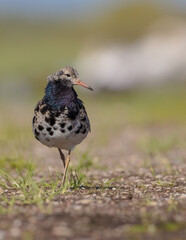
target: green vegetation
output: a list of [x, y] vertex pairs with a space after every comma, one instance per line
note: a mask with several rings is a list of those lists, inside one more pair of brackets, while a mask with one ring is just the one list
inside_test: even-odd
[[70, 188], [75, 189], [80, 186], [82, 185], [86, 185], [87, 183], [86, 173], [91, 169], [89, 168], [94, 168], [94, 164], [88, 153], [89, 152], [83, 152], [85, 153], [81, 154], [79, 159], [78, 160], [77, 164], [73, 165], [70, 165], [69, 169], [70, 175], [69, 184]]
[[129, 233], [138, 234], [136, 233], [140, 234], [149, 233], [154, 234], [160, 232], [168, 231], [170, 232], [174, 232], [185, 229], [185, 225], [179, 223], [169, 222], [167, 223], [160, 223], [156, 225], [152, 224], [144, 225], [139, 224], [135, 225], [132, 225], [128, 227], [128, 231]]
[[9, 171], [13, 169], [19, 171], [21, 171], [27, 169], [33, 169], [33, 170], [35, 169], [35, 165], [34, 163], [30, 161], [26, 161], [23, 157], [15, 157], [5, 156], [0, 158], [0, 169], [4, 171]]
[[[35, 166], [34, 162], [27, 162], [27, 160], [23, 158], [19, 158], [15, 159], [11, 158], [0, 158], [0, 168], [6, 170], [6, 173], [4, 170], [0, 170], [0, 190], [2, 190], [2, 194], [0, 191], [0, 200], [2, 204], [0, 208], [0, 214], [4, 214], [13, 211], [13, 207], [17, 205], [37, 204], [41, 211], [47, 212], [50, 208], [45, 208], [46, 203], [50, 203], [56, 196], [62, 193], [65, 193], [67, 189], [75, 189], [83, 184], [87, 184], [86, 174], [90, 168], [93, 168], [93, 164], [92, 160], [87, 152], [82, 154], [78, 160], [77, 165], [71, 165], [69, 169], [69, 180], [65, 188], [59, 185], [61, 180], [61, 174], [58, 172], [56, 176], [38, 177], [38, 173]], [[4, 194], [4, 190], [8, 190], [8, 194]], [[14, 177], [11, 176], [14, 171]]]

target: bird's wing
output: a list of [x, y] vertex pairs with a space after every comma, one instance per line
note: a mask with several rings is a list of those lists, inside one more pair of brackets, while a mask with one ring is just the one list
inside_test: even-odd
[[90, 123], [88, 116], [88, 115], [85, 108], [82, 100], [78, 99], [78, 103], [79, 107], [80, 111], [79, 109], [80, 113], [80, 117], [81, 121], [86, 121], [86, 123], [88, 127], [90, 132], [91, 132], [91, 128]]

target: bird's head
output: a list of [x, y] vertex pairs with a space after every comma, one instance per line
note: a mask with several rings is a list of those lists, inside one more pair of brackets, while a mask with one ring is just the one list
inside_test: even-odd
[[70, 66], [66, 66], [55, 73], [51, 75], [49, 75], [47, 79], [49, 81], [47, 82], [52, 82], [57, 83], [61, 82], [63, 86], [71, 88], [72, 87], [75, 85], [79, 85], [84, 87], [92, 91], [93, 91], [93, 89], [79, 79], [79, 75], [77, 71], [77, 70]]

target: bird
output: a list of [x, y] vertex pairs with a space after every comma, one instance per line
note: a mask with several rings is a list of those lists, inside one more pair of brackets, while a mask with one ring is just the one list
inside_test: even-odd
[[[66, 66], [61, 69], [53, 74], [48, 76], [47, 79], [48, 82], [46, 87], [44, 97], [37, 104], [34, 110], [34, 115], [32, 123], [32, 130], [36, 139], [40, 142], [46, 146], [51, 148], [53, 147], [58, 149], [60, 156], [64, 166], [64, 172], [62, 180], [62, 186], [65, 186], [66, 177], [69, 164], [70, 160], [71, 151], [86, 138], [91, 129], [90, 123], [83, 101], [79, 99], [77, 94], [74, 88], [75, 84], [81, 86], [93, 91], [93, 89], [79, 79], [79, 75], [77, 71], [74, 67], [70, 66]], [[63, 150], [67, 150], [68, 152], [66, 159]]]

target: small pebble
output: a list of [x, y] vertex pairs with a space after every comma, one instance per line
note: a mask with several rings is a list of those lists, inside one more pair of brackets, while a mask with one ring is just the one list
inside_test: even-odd
[[21, 233], [20, 229], [16, 227], [12, 227], [10, 230], [10, 233], [12, 237], [18, 237], [22, 234]]
[[55, 227], [54, 227], [52, 231], [55, 236], [60, 237], [71, 237], [72, 235], [72, 230], [71, 232], [70, 228], [63, 226], [57, 226]]
[[78, 203], [85, 205], [86, 205], [93, 202], [93, 199], [81, 199], [83, 200], [79, 200]]
[[179, 198], [181, 199], [185, 199], [186, 198], [186, 194], [180, 194]]
[[14, 227], [20, 227], [22, 224], [21, 220], [19, 219], [15, 219], [13, 222]]

